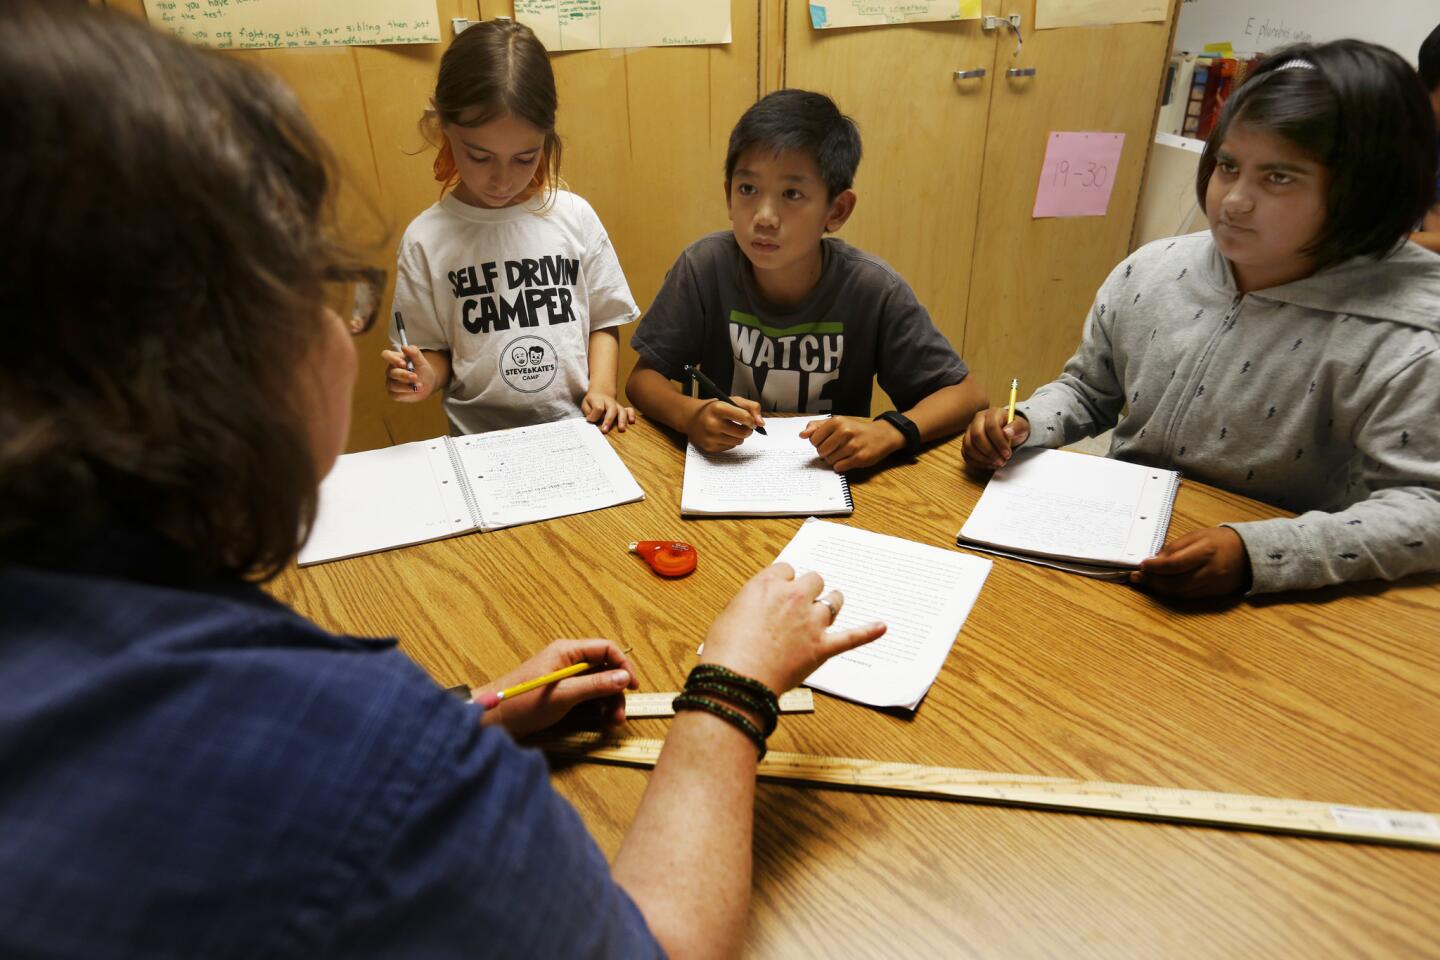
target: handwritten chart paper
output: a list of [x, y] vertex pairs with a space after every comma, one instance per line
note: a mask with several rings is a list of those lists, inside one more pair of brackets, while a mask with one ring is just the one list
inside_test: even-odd
[[434, 43], [441, 41], [435, 0], [206, 0], [144, 0], [149, 22], [197, 45], [223, 49], [240, 49]]
[[1170, 4], [1167, 0], [1036, 0], [1036, 29], [1045, 29], [1080, 26], [1089, 26], [1148, 21], [1165, 21]]
[[1088, 216], [1102, 216], [1106, 213], [1126, 135], [1118, 133], [1090, 132], [1051, 132], [1031, 217], [1038, 218]]
[[514, 0], [515, 18], [530, 27], [550, 52], [608, 48], [726, 44], [731, 43], [730, 0]]
[[976, 19], [980, 17], [981, 0], [826, 0], [809, 4], [813, 29], [900, 24], [919, 22]]

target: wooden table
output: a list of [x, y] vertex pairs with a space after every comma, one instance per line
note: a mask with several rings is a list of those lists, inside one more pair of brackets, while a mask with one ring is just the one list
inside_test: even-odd
[[[1440, 579], [1431, 577], [1246, 602], [1165, 603], [1132, 589], [999, 559], [928, 697], [914, 715], [877, 711], [817, 694], [816, 713], [785, 717], [771, 741], [772, 749], [1431, 811], [1440, 810]], [[750, 953], [756, 956], [1135, 957], [1440, 956], [1440, 856], [1433, 852], [762, 783], [758, 793]], [[632, 648], [643, 690], [679, 688], [707, 624], [748, 575], [771, 561], [797, 528], [800, 519], [682, 520], [678, 514], [684, 445], [644, 422], [613, 442], [648, 495], [643, 503], [288, 572], [273, 584], [276, 595], [333, 631], [403, 637], [403, 648], [442, 684], [474, 683], [502, 671], [557, 636], [608, 636]], [[853, 525], [947, 546], [982, 489], [962, 468], [953, 441], [905, 463], [855, 476]], [[647, 782], [645, 770], [557, 762], [554, 779], [613, 857]], [[1270, 507], [1187, 482], [1178, 499], [1171, 536], [1221, 521], [1276, 515]], [[629, 540], [678, 537], [699, 548], [699, 569], [681, 581], [662, 581], [625, 550]], [[666, 720], [629, 723], [631, 736], [662, 737]]]

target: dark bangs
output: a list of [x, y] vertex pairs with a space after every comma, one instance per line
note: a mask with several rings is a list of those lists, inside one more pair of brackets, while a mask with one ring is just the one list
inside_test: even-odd
[[[1436, 164], [1435, 124], [1426, 93], [1415, 70], [1391, 50], [1359, 41], [1343, 40], [1325, 44], [1298, 44], [1282, 48], [1263, 60], [1225, 105], [1219, 121], [1206, 144], [1197, 172], [1196, 189], [1202, 210], [1220, 146], [1232, 124], [1241, 124], [1280, 135], [1325, 165], [1330, 173], [1326, 223], [1309, 252], [1321, 267], [1357, 256], [1382, 257], [1402, 242], [1432, 202]], [[1313, 68], [1283, 66], [1296, 60], [1311, 64]]]

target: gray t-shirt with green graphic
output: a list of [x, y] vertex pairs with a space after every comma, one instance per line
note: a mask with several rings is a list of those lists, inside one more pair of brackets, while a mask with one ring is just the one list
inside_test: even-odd
[[937, 328], [904, 279], [882, 261], [833, 237], [822, 240], [822, 272], [816, 287], [802, 303], [783, 311], [766, 302], [756, 287], [753, 269], [729, 230], [698, 239], [678, 257], [630, 342], [652, 367], [673, 380], [685, 382], [684, 364], [698, 364], [715, 383], [732, 394], [759, 401], [765, 411], [869, 416], [874, 379], [902, 411], [939, 389], [961, 382], [969, 373], [965, 364]]

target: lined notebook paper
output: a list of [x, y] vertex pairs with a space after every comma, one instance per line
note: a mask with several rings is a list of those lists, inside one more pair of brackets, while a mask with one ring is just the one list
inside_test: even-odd
[[816, 421], [813, 417], [776, 418], [766, 420], [767, 436], [755, 433], [734, 449], [715, 454], [703, 453], [691, 444], [687, 450], [681, 501], [681, 515], [744, 516], [795, 516], [851, 514], [854, 506], [846, 476], [835, 472], [817, 453], [811, 441], [798, 436], [807, 424]]
[[816, 571], [825, 579], [825, 590], [840, 589], [845, 599], [834, 625], [845, 628], [877, 620], [887, 623], [887, 633], [871, 643], [830, 659], [805, 681], [806, 685], [847, 699], [876, 706], [915, 709], [933, 683], [980, 592], [993, 563], [986, 559], [840, 524], [811, 519], [805, 522], [776, 559], [791, 564], [797, 572]]
[[491, 530], [595, 510], [643, 499], [643, 491], [595, 424], [572, 419], [457, 438], [445, 437], [341, 456], [321, 486], [318, 516], [311, 534], [297, 559], [302, 566], [431, 541], [474, 531]]
[[957, 537], [957, 545], [1100, 578], [1122, 580], [1143, 560], [1157, 553], [1164, 544], [1181, 475], [1178, 471], [1149, 467], [1108, 458], [1050, 449], [1020, 449], [1008, 464], [995, 472]]

